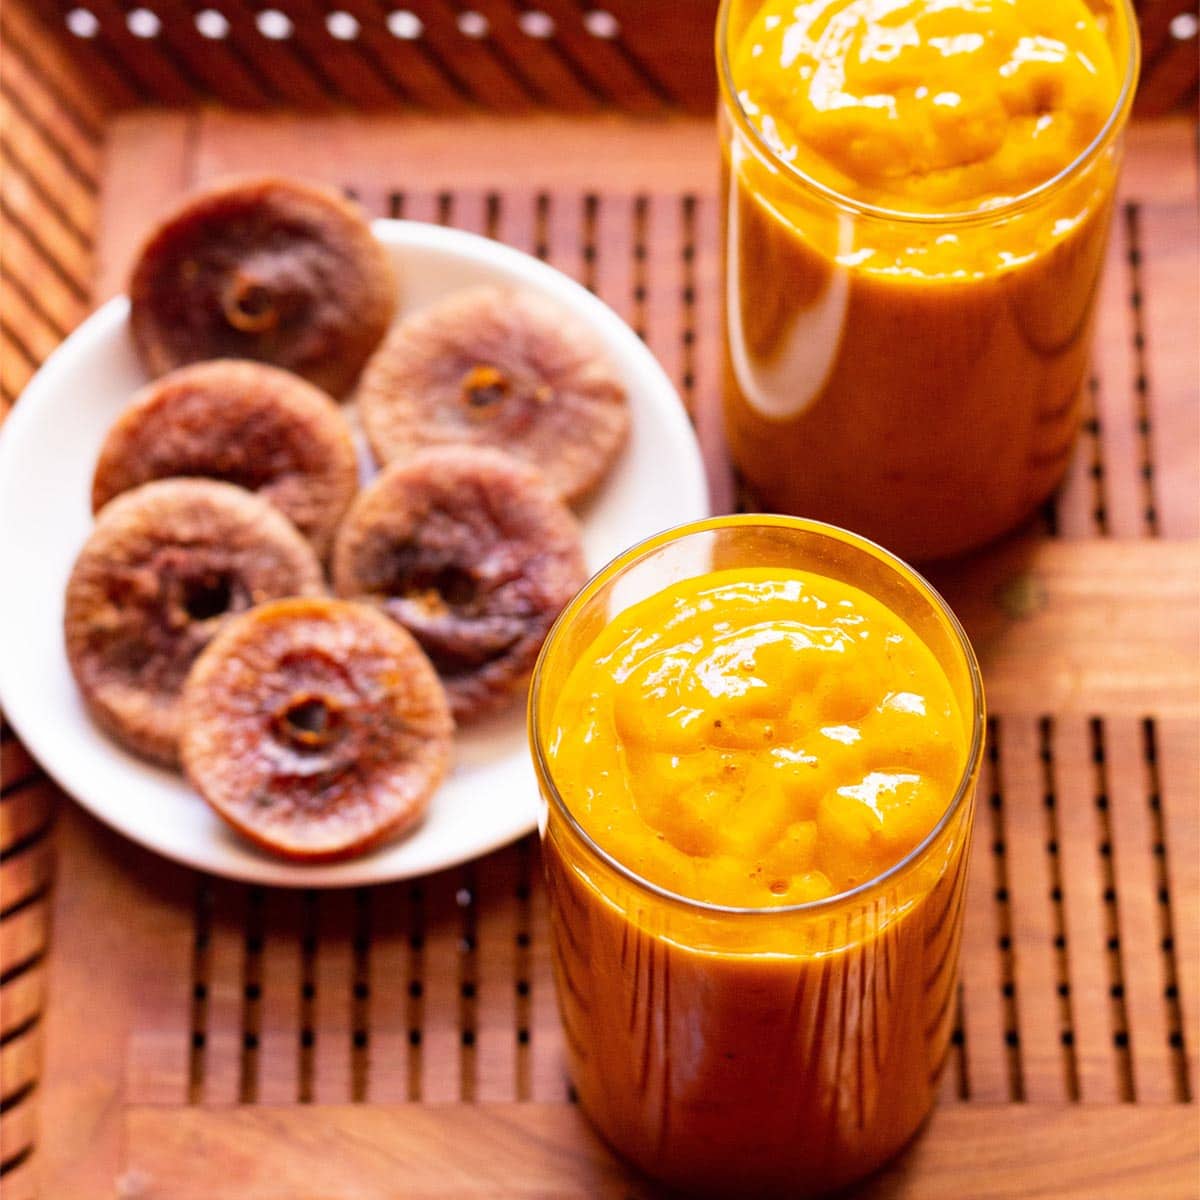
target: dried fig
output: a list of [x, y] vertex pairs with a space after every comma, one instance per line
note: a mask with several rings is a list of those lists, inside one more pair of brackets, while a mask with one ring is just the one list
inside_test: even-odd
[[628, 434], [629, 416], [625, 389], [597, 343], [571, 314], [536, 293], [480, 286], [460, 293], [401, 322], [393, 329], [364, 372], [359, 392], [363, 422], [372, 448], [383, 463], [401, 460], [422, 447], [460, 443], [498, 447], [537, 467], [560, 498], [573, 505], [592, 491], [610, 469]]
[[280, 369], [252, 362], [221, 360], [181, 367], [141, 390], [113, 424], [102, 447], [93, 479], [92, 506], [96, 512], [116, 495], [157, 478], [199, 476], [223, 480], [255, 492], [274, 503], [312, 543], [320, 557], [327, 555], [335, 529], [358, 489], [357, 458], [350, 427], [331, 397], [302, 379]]
[[266, 604], [231, 621], [195, 662], [184, 689], [181, 755], [190, 782], [224, 819], [257, 844], [285, 857], [309, 861], [352, 856], [417, 823], [448, 768], [454, 726], [445, 695], [434, 669], [410, 635], [373, 608], [337, 600], [292, 599]]
[[176, 479], [147, 483], [115, 499], [104, 508], [72, 571], [66, 591], [64, 630], [69, 663], [87, 706], [100, 725], [132, 751], [169, 766], [177, 764], [180, 727], [179, 693], [193, 660], [232, 615], [271, 598], [323, 592], [322, 569], [312, 549], [292, 524], [267, 501], [230, 484], [206, 480]]
[[282, 179], [266, 178], [225, 183], [189, 197], [153, 229], [137, 257], [130, 284], [132, 334], [142, 363], [153, 377], [190, 362], [220, 357], [252, 359], [288, 368], [339, 398], [349, 390], [394, 314], [396, 286], [390, 260], [357, 207], [330, 191]]
[[338, 532], [332, 561], [336, 593], [374, 602], [413, 633], [443, 678], [456, 720], [466, 722], [507, 705], [524, 688], [544, 638], [557, 614], [587, 578], [577, 522], [533, 468], [494, 450], [465, 446], [426, 450], [386, 469], [357, 499]]

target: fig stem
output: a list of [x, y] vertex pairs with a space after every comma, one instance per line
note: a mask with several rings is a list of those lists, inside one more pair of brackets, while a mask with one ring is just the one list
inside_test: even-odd
[[500, 401], [507, 395], [510, 385], [508, 377], [496, 367], [481, 364], [471, 368], [464, 377], [462, 384], [464, 402], [470, 408], [476, 410], [487, 409]]
[[278, 311], [268, 286], [243, 270], [237, 270], [232, 277], [224, 294], [222, 307], [227, 321], [235, 328], [244, 333], [262, 333], [274, 327], [278, 320]]
[[297, 693], [275, 713], [272, 723], [276, 737], [282, 742], [302, 751], [312, 751], [328, 745], [339, 738], [343, 731], [343, 713], [323, 696], [312, 693]]

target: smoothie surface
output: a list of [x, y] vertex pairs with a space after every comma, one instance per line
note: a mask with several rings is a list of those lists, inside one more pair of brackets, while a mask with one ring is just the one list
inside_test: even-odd
[[766, 0], [732, 49], [732, 79], [745, 113], [778, 157], [829, 186], [860, 201], [904, 212], [968, 211], [1001, 203], [1053, 178], [1083, 152], [1102, 129], [1117, 100], [1121, 82], [1104, 24], [1082, 0]]
[[618, 615], [575, 662], [555, 709], [548, 745], [551, 772], [567, 807], [599, 846], [647, 880], [690, 898], [736, 907], [770, 907], [823, 899], [869, 881], [900, 860], [930, 833], [952, 800], [966, 762], [968, 733], [951, 684], [930, 650], [898, 615], [854, 586], [806, 572], [773, 567], [714, 571], [647, 598]]

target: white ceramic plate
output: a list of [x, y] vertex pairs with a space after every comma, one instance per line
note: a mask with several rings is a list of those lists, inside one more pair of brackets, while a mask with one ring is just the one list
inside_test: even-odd
[[[0, 433], [0, 702], [24, 744], [65, 790], [103, 821], [148, 848], [211, 873], [259, 883], [326, 887], [383, 882], [439, 869], [475, 857], [528, 832], [536, 823], [536, 788], [519, 706], [502, 720], [457, 736], [455, 770], [436, 795], [426, 821], [411, 835], [346, 863], [306, 866], [271, 858], [235, 835], [179, 777], [127, 755], [92, 724], [79, 698], [66, 659], [62, 633], [63, 595], [69, 571], [92, 526], [88, 497], [94, 464], [107, 428], [144, 379], [128, 338], [128, 302], [122, 297], [105, 304], [56, 350], [29, 386]], [[534, 288], [576, 314], [598, 335], [628, 388], [632, 412], [632, 441], [583, 516], [585, 555], [593, 571], [634, 542], [672, 525], [709, 515], [709, 500], [699, 449], [675, 390], [647, 348], [613, 312], [578, 284], [533, 258], [475, 235], [414, 222], [377, 221], [374, 231], [393, 253], [401, 283], [401, 311], [415, 310], [467, 285], [490, 281]]]

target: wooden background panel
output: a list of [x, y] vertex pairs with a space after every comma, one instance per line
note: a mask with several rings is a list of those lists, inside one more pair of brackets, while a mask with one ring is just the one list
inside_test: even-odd
[[1015, 537], [960, 561], [930, 569], [929, 576], [963, 621], [983, 667], [990, 704], [1002, 712], [1153, 713], [1178, 716], [1196, 713], [1200, 685], [1200, 542], [1112, 541], [1067, 541]]
[[[717, 186], [717, 147], [711, 121], [670, 115], [632, 121], [612, 113], [580, 118], [541, 113], [515, 119], [476, 113], [450, 118], [421, 114], [403, 117], [378, 114], [259, 114], [204, 108], [196, 112], [139, 111], [123, 113], [110, 122], [103, 171], [107, 204], [101, 218], [95, 295], [102, 300], [123, 288], [132, 251], [143, 230], [186, 185], [231, 174], [261, 171], [264, 161], [282, 173], [296, 173], [337, 187], [367, 185], [367, 189], [494, 191], [501, 180], [510, 191], [515, 178], [528, 193], [557, 189], [713, 195]], [[1197, 194], [1193, 122], [1175, 118], [1136, 126], [1129, 139], [1120, 196], [1128, 202], [1172, 205], [1185, 213]], [[141, 165], [144, 202], [130, 212], [127, 176]], [[718, 243], [707, 236], [698, 243], [712, 254]], [[321, 156], [311, 154], [314, 143], [322, 146]], [[1121, 389], [1132, 380], [1122, 374]]]
[[[701, 113], [712, 111], [716, 90], [712, 40], [716, 0], [680, 4], [667, 0], [607, 0], [602, 7], [551, 0], [535, 5], [502, 0], [481, 0], [470, 8], [440, 0], [416, 0], [400, 11], [359, 1], [277, 0], [266, 19], [246, 0], [228, 0], [217, 10], [225, 19], [199, 18], [177, 0], [148, 0], [131, 20], [127, 6], [100, 0], [86, 7], [61, 0], [34, 6], [48, 31], [69, 50], [81, 73], [96, 75], [113, 103], [185, 103], [200, 96], [231, 104], [257, 105], [267, 102], [310, 107], [333, 105], [456, 107], [466, 100], [489, 108], [582, 107], [601, 103], [635, 112], [667, 104]], [[1145, 41], [1137, 112], [1156, 116], [1195, 102], [1197, 79], [1195, 7], [1191, 0], [1141, 0], [1137, 7]]]
[[[431, 1200], [445, 1196], [502, 1198], [555, 1197], [559, 1200], [652, 1200], [660, 1191], [620, 1166], [571, 1105], [528, 1104], [261, 1109], [230, 1112], [197, 1110], [132, 1109], [126, 1117], [127, 1151], [118, 1193], [129, 1200], [194, 1200], [211, 1195], [210, 1163], [224, 1163], [226, 1183], [244, 1200], [357, 1200], [401, 1194], [413, 1200]], [[1062, 1200], [1192, 1200], [1197, 1167], [1193, 1114], [1186, 1109], [1149, 1106], [1076, 1109], [1023, 1105], [939, 1110], [908, 1152], [857, 1193], [865, 1200], [1010, 1200], [1013, 1196]]]
[[[960, 1030], [947, 1093], [978, 1105], [990, 1099], [1190, 1099], [1196, 1070], [1198, 898], [1195, 583], [1197, 530], [1194, 348], [1195, 166], [1191, 123], [1165, 122], [1133, 131], [1103, 303], [1093, 419], [1052, 522], [1062, 540], [1018, 539], [939, 575], [982, 648], [994, 707], [995, 752], [977, 832]], [[23, 1089], [37, 1074], [46, 1032], [43, 1084], [0, 1114], [5, 1194], [31, 1190], [32, 1097], [43, 1096], [41, 1165], [50, 1194], [102, 1194], [119, 1165], [119, 1103], [350, 1101], [424, 1098], [563, 1101], [567, 1095], [548, 959], [545, 900], [532, 843], [418, 884], [329, 897], [227, 886], [149, 859], [68, 805], [59, 824], [52, 1011], [33, 1020], [45, 988], [49, 853], [31, 843], [0, 865], [0, 885], [23, 896], [4, 922], [0, 947], [27, 967], [0, 987], [7, 1043], [1, 1064]], [[176, 25], [137, 75], [117, 75], [111, 46], [87, 46], [90, 87], [82, 88], [54, 42], [33, 35], [25, 8], [9, 3], [1, 19], [21, 44], [0, 66], [15, 165], [4, 185], [5, 255], [23, 281], [3, 297], [4, 392], [11, 400], [38, 360], [86, 310], [94, 255], [103, 295], [118, 289], [144, 224], [193, 182], [267, 162], [356, 190], [373, 213], [440, 219], [502, 237], [546, 257], [599, 290], [644, 333], [678, 384], [714, 466], [719, 442], [719, 261], [711, 122], [662, 116], [632, 124], [611, 116], [443, 119], [250, 117], [220, 112], [131, 112], [114, 123], [103, 158], [99, 149], [107, 96], [127, 100], [155, 85], [148, 73], [182, 67], [184, 89], [205, 84]], [[262, 43], [240, 86], [281, 94], [303, 77], [319, 99], [353, 83], [345, 55], [338, 76], [307, 70], [316, 42], [274, 43]], [[47, 833], [56, 795], [48, 785], [7, 790], [32, 767], [11, 737], [4, 744], [4, 832], [15, 839]], [[605, 44], [645, 86], [637, 103], [652, 109], [663, 100], [647, 70], [618, 38]], [[522, 30], [511, 22], [477, 57], [496, 64]], [[564, 65], [564, 38], [537, 67], [544, 85]], [[398, 77], [382, 57], [372, 65], [374, 96]], [[230, 3], [231, 21], [253, 32], [251, 6]], [[413, 49], [434, 73], [444, 64], [425, 42]], [[102, 5], [104, 21], [124, 19], [117, 5]], [[97, 936], [93, 914], [116, 914]]]

